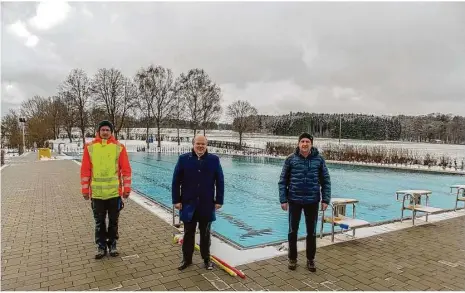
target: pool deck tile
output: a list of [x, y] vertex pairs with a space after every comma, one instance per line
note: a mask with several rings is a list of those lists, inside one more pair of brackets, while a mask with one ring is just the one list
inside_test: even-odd
[[89, 202], [82, 199], [80, 193], [79, 166], [70, 160], [37, 161], [34, 153], [11, 159], [8, 167], [1, 170], [1, 291], [18, 290], [117, 290], [134, 291], [138, 290], [203, 291], [207, 290], [244, 291], [312, 290], [339, 291], [352, 290], [375, 291], [439, 290], [456, 291], [465, 291], [465, 250], [463, 232], [465, 216], [378, 235], [322, 247], [317, 250], [317, 273], [311, 273], [305, 269], [305, 252], [299, 252], [299, 265], [296, 271], [288, 271], [287, 258], [283, 256], [239, 266], [248, 278], [232, 277], [216, 267], [211, 273], [202, 268], [200, 257], [197, 252], [193, 259], [195, 265], [180, 273], [176, 268], [181, 258], [180, 246], [172, 243], [173, 229], [165, 222], [134, 202], [129, 201], [120, 215], [120, 257], [94, 260], [95, 247], [93, 240], [94, 225]]

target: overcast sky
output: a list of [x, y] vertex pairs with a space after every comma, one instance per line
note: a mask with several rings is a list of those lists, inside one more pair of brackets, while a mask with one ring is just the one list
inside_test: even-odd
[[196, 67], [204, 68], [211, 77], [222, 89], [224, 106], [237, 99], [249, 100], [262, 114], [285, 113], [292, 111], [323, 112], [331, 113], [348, 112], [382, 114], [424, 114], [435, 112], [465, 115], [465, 3], [314, 3], [308, 2], [284, 3], [220, 3], [96, 2], [92, 3], [76, 2], [68, 4], [56, 1], [43, 3], [1, 3], [2, 9], [1, 72], [2, 114], [36, 94], [46, 96], [54, 95], [59, 84], [72, 69], [78, 67], [93, 75], [99, 67], [116, 67], [129, 76], [133, 76], [139, 67], [152, 64], [170, 67], [176, 75]]

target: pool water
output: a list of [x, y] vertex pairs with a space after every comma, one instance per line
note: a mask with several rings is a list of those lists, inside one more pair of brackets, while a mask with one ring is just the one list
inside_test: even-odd
[[[217, 213], [217, 220], [212, 226], [212, 230], [235, 244], [245, 248], [281, 241], [287, 241], [288, 224], [287, 213], [282, 211], [279, 203], [278, 182], [283, 163], [283, 159], [220, 155], [225, 179], [225, 193], [224, 206]], [[358, 199], [356, 214], [358, 218], [373, 222], [378, 222], [400, 218], [400, 203], [395, 200], [395, 191], [405, 189], [427, 189], [433, 192], [429, 202], [431, 206], [449, 209], [455, 206], [455, 194], [450, 192], [450, 185], [463, 183], [465, 176], [447, 175], [409, 171], [400, 171], [369, 167], [328, 164], [332, 185], [332, 196]], [[171, 208], [171, 184], [174, 167], [178, 158], [178, 154], [129, 153], [133, 174], [133, 188], [143, 193], [157, 202]], [[306, 236], [303, 213], [298, 236]], [[330, 232], [330, 224], [325, 224], [325, 232]], [[404, 216], [411, 216], [410, 212], [406, 211]], [[353, 213], [350, 207], [348, 215]]]

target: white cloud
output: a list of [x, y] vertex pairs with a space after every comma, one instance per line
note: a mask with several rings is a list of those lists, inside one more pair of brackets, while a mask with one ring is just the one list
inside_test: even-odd
[[332, 95], [334, 96], [336, 100], [350, 100], [357, 101], [362, 100], [358, 92], [352, 88], [334, 87], [333, 87], [332, 91]]
[[110, 23], [114, 23], [119, 17], [119, 15], [117, 14], [112, 14], [111, 17], [110, 21], [112, 22]]
[[29, 24], [35, 28], [39, 30], [47, 30], [65, 21], [68, 15], [71, 10], [71, 6], [67, 2], [59, 1], [48, 1], [39, 3], [36, 10], [36, 15], [29, 20]]
[[20, 37], [25, 38], [29, 37], [31, 34], [27, 29], [23, 21], [18, 20], [18, 21], [14, 23], [9, 26], [10, 31]]
[[13, 83], [7, 83], [9, 84], [2, 83], [2, 102], [7, 102], [11, 104], [19, 105], [20, 104], [25, 100], [26, 96], [23, 91], [21, 91], [17, 84]]
[[25, 45], [29, 47], [34, 47], [38, 44], [39, 40], [39, 38], [28, 30], [25, 23], [20, 20], [19, 20], [14, 23], [10, 25], [9, 26], [8, 28], [9, 32], [19, 37], [25, 41]]
[[[170, 68], [177, 75], [192, 68], [202, 68], [222, 87], [225, 106], [236, 99], [247, 99], [262, 113], [287, 113], [294, 111], [393, 114], [405, 113], [422, 114], [439, 111], [463, 115], [465, 84], [465, 39], [463, 25], [465, 6], [461, 3], [313, 3], [309, 2], [289, 3], [231, 3], [99, 2], [68, 2], [72, 7], [65, 20], [48, 31], [40, 31], [29, 24], [40, 24], [40, 19], [48, 20], [38, 2], [24, 2], [20, 6], [6, 5], [2, 15], [6, 26], [22, 19], [2, 37], [2, 79], [17, 83], [28, 98], [38, 93], [45, 96], [55, 95], [57, 87], [73, 67], [83, 68], [91, 76], [99, 67], [117, 67], [131, 78], [140, 67], [155, 63]], [[56, 23], [56, 14], [49, 16]], [[149, 27], [151, 37], [146, 36]]]
[[91, 18], [93, 17], [93, 13], [92, 12], [88, 10], [86, 6], [84, 6], [81, 10], [82, 13], [86, 16]]
[[281, 114], [288, 113], [291, 111], [304, 111], [309, 108], [310, 108], [316, 103], [318, 95], [318, 90], [315, 89], [309, 90], [304, 89], [291, 80], [280, 80], [282, 81], [270, 82], [257, 82], [247, 83], [245, 88], [239, 88], [232, 84], [224, 84], [220, 85], [222, 89], [224, 105], [228, 105], [236, 100], [248, 100], [255, 108], [260, 109], [260, 113], [269, 115], [277, 113]]
[[25, 44], [26, 46], [30, 47], [34, 47], [38, 44], [39, 40], [39, 38], [37, 36], [33, 35], [32, 36], [28, 38]]

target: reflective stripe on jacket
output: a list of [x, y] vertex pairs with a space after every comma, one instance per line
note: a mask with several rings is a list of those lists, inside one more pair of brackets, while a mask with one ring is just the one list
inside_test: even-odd
[[101, 199], [110, 199], [121, 195], [125, 192], [130, 192], [131, 188], [131, 168], [125, 147], [112, 136], [108, 140], [102, 139], [97, 136], [92, 142], [85, 145], [81, 167], [81, 190], [83, 194], [90, 194], [92, 198]]

